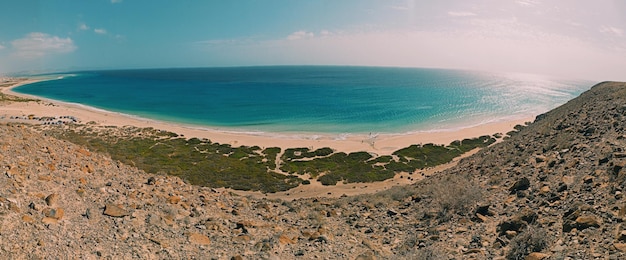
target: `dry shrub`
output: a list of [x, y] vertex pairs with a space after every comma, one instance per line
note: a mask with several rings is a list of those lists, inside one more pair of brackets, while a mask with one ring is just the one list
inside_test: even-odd
[[524, 232], [518, 235], [512, 239], [509, 245], [509, 251], [505, 259], [512, 260], [523, 260], [528, 255], [533, 252], [539, 252], [547, 247], [546, 232], [542, 229], [537, 227], [529, 226]]
[[428, 195], [432, 198], [433, 205], [439, 206], [439, 216], [442, 221], [447, 221], [455, 215], [465, 215], [475, 207], [482, 197], [482, 191], [479, 185], [464, 175], [448, 174], [435, 179], [433, 178], [430, 184], [424, 186]]

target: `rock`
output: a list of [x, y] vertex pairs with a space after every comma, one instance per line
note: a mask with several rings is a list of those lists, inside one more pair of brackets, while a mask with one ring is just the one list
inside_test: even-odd
[[27, 215], [23, 215], [22, 218], [23, 221], [29, 223], [34, 223], [34, 219], [31, 216]]
[[509, 235], [508, 231], [514, 231], [519, 233], [525, 227], [529, 224], [533, 223], [537, 220], [538, 216], [535, 212], [529, 209], [523, 209], [517, 214], [511, 218], [507, 220], [502, 222], [497, 226], [497, 230], [500, 235]]
[[84, 168], [83, 166], [81, 170], [85, 173], [93, 173], [94, 171], [94, 167], [90, 164], [85, 165]]
[[509, 190], [511, 193], [512, 194], [516, 193], [517, 191], [524, 190], [528, 189], [530, 186], [530, 182], [528, 178], [524, 177], [522, 177], [522, 178], [515, 182], [511, 188]]
[[476, 213], [476, 217], [478, 221], [479, 220], [481, 222], [487, 222], [489, 219], [485, 216], [479, 213]]
[[375, 260], [377, 259], [374, 253], [370, 251], [367, 252], [362, 254], [356, 257], [355, 260]]
[[61, 208], [54, 208], [56, 209], [51, 208], [47, 208], [43, 210], [43, 212], [46, 217], [53, 218], [59, 220], [64, 216], [64, 210]]
[[251, 239], [252, 238], [248, 235], [245, 235], [243, 234], [232, 238], [232, 241], [242, 243], [246, 243], [250, 241]]
[[177, 204], [181, 201], [181, 197], [179, 196], [173, 195], [175, 196], [170, 196], [167, 200], [168, 203], [173, 204]]
[[567, 186], [571, 186], [574, 182], [574, 177], [570, 176], [563, 176], [562, 178], [562, 182]]
[[15, 212], [20, 213], [21, 211], [16, 201], [12, 200], [10, 200], [9, 203], [9, 208], [10, 210]]
[[626, 243], [615, 243], [612, 245], [616, 248], [615, 249], [621, 252], [626, 252]]
[[625, 240], [626, 242], [626, 230], [624, 230], [620, 232], [619, 233], [616, 238], [616, 240], [624, 242]]
[[149, 177], [146, 183], [148, 185], [155, 185], [156, 183], [156, 179], [154, 177], [150, 177], [150, 179]]
[[591, 227], [600, 227], [600, 221], [594, 216], [581, 216], [577, 218], [576, 218], [575, 222], [576, 222], [578, 231], [579, 230], [582, 230]]
[[283, 234], [279, 238], [279, 242], [281, 245], [292, 244], [296, 244], [296, 239], [289, 238], [289, 237]]
[[205, 245], [210, 245], [211, 243], [210, 239], [206, 236], [202, 234], [196, 233], [190, 233], [188, 237], [190, 243], [191, 242], [192, 244]]
[[59, 195], [55, 193], [53, 193], [46, 197], [45, 200], [48, 206], [56, 206], [57, 203], [59, 199]]
[[517, 235], [517, 232], [513, 230], [509, 230], [505, 231], [505, 234], [508, 239], [511, 239]]
[[88, 151], [88, 150], [81, 148], [77, 150], [77, 153], [81, 154], [88, 157], [91, 156], [91, 152]]
[[541, 163], [547, 161], [547, 157], [543, 156], [536, 156], [535, 158], [535, 162], [537, 163]]
[[538, 252], [533, 252], [531, 253], [525, 257], [525, 260], [541, 260], [549, 257], [549, 255], [547, 254], [542, 253]]
[[120, 217], [129, 216], [130, 214], [130, 212], [116, 205], [112, 204], [106, 204], [105, 207], [105, 209], [103, 213], [105, 215], [113, 217]]
[[45, 216], [42, 220], [42, 224], [43, 223], [47, 225], [52, 224], [57, 224], [58, 222], [58, 220], [54, 218], [46, 217]]

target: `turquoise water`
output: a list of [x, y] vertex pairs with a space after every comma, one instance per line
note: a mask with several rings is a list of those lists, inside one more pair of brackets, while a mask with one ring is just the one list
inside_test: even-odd
[[487, 73], [455, 70], [410, 68], [297, 66], [123, 70], [74, 72], [60, 75], [58, 80], [44, 81], [19, 87], [14, 91], [145, 118], [227, 130], [277, 132], [344, 133], [403, 133], [415, 131], [439, 131], [498, 121], [524, 118], [545, 112], [573, 98], [592, 86], [594, 82], [550, 79], [532, 75]]

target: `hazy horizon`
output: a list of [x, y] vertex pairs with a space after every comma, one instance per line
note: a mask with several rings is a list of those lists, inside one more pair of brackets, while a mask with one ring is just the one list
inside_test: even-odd
[[416, 0], [386, 1], [371, 0], [321, 1], [252, 0], [219, 2], [197, 1], [176, 2], [163, 0], [152, 1], [148, 4], [129, 0], [97, 0], [80, 3], [68, 0], [36, 1], [7, 0], [0, 3], [0, 75], [17, 72], [39, 72], [108, 69], [300, 65], [333, 65], [437, 68], [536, 74], [576, 79], [605, 80], [626, 80], [623, 70], [626, 65], [626, 2], [605, 0], [599, 1], [551, 1], [529, 0], [505, 1], [449, 1], [425, 2]]

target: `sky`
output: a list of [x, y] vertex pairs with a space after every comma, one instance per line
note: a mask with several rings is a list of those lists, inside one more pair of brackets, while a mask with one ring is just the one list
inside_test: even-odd
[[104, 69], [242, 66], [281, 65], [344, 65], [443, 68], [536, 74], [575, 79], [606, 80], [626, 80], [626, 1], [616, 0], [474, 0], [314, 0], [249, 0], [215, 1], [193, 0], [2, 0], [0, 4], [0, 74]]

